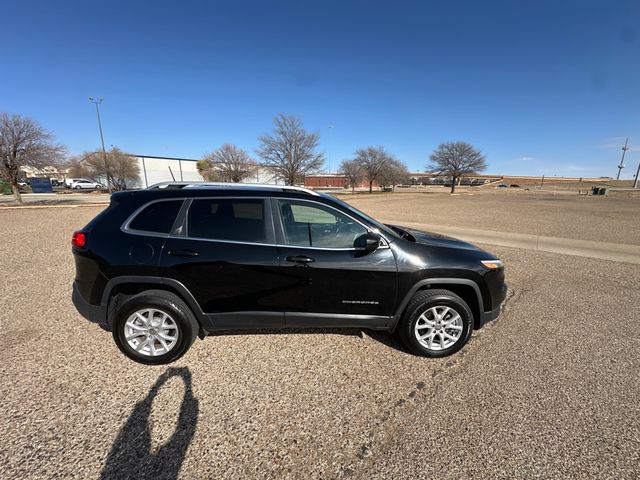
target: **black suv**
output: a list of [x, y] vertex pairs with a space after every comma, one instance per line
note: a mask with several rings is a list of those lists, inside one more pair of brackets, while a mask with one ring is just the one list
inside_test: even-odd
[[297, 327], [345, 327], [392, 331], [397, 329], [406, 346], [416, 354], [434, 357], [446, 356], [462, 348], [474, 330], [498, 316], [506, 293], [503, 263], [493, 255], [467, 243], [442, 236], [381, 223], [332, 196], [296, 187], [234, 184], [170, 183], [156, 185], [144, 190], [112, 194], [110, 205], [83, 229], [74, 233], [72, 241], [76, 267], [72, 299], [80, 315], [113, 331], [114, 340], [124, 354], [140, 363], [157, 364], [172, 362], [184, 354], [196, 338], [219, 330]]

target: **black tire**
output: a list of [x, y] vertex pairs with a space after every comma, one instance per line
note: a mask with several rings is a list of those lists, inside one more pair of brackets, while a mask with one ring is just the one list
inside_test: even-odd
[[[442, 289], [419, 291], [411, 300], [406, 309], [398, 329], [401, 338], [406, 347], [414, 354], [429, 357], [445, 357], [458, 351], [469, 341], [473, 328], [473, 314], [465, 301], [453, 292]], [[459, 337], [454, 343], [443, 349], [429, 349], [416, 338], [415, 327], [421, 315], [434, 307], [449, 307], [459, 314], [462, 324], [462, 331]], [[438, 343], [444, 338], [438, 335], [438, 342], [435, 342], [435, 347], [439, 347]], [[448, 333], [457, 334], [449, 329]]]
[[[113, 327], [113, 337], [117, 346], [127, 357], [142, 364], [155, 365], [167, 364], [175, 361], [185, 354], [197, 337], [199, 329], [198, 323], [191, 309], [175, 294], [161, 290], [148, 290], [127, 299], [117, 310]], [[152, 308], [167, 313], [175, 323], [178, 330], [178, 336], [177, 343], [165, 354], [154, 356], [146, 355], [137, 351], [129, 345], [125, 337], [125, 324], [128, 318], [137, 311], [146, 308]]]

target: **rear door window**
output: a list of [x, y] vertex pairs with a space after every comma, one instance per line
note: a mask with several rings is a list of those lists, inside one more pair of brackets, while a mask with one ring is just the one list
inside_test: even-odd
[[187, 236], [194, 238], [234, 241], [252, 243], [267, 243], [267, 236], [265, 216], [265, 207], [263, 199], [201, 199], [193, 200], [188, 212], [188, 227]]
[[128, 228], [132, 230], [165, 234], [169, 234], [183, 202], [182, 200], [172, 200], [166, 201], [154, 202], [146, 207], [129, 223]]

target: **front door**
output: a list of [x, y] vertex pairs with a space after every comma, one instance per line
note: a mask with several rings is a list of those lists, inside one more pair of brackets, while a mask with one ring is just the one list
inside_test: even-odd
[[271, 205], [262, 198], [219, 198], [192, 199], [179, 237], [170, 237], [165, 246], [162, 257], [162, 265], [167, 275], [184, 284], [193, 295], [209, 321], [208, 329], [277, 327], [284, 326], [284, 313], [275, 300], [282, 285], [280, 278], [278, 256], [269, 210]]
[[367, 233], [367, 227], [348, 215], [332, 207], [314, 201], [286, 199], [274, 199], [272, 205], [276, 222], [282, 278], [290, 287], [282, 290], [280, 301], [285, 312], [286, 326], [327, 326], [384, 327], [393, 313], [396, 299], [397, 268], [395, 258], [385, 241], [376, 250], [369, 252], [355, 247], [356, 239]]

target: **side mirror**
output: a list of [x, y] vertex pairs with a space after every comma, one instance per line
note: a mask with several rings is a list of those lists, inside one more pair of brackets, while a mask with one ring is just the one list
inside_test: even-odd
[[356, 238], [354, 244], [355, 248], [362, 249], [367, 252], [372, 252], [378, 248], [380, 244], [381, 238], [380, 234], [373, 232], [368, 232]]

